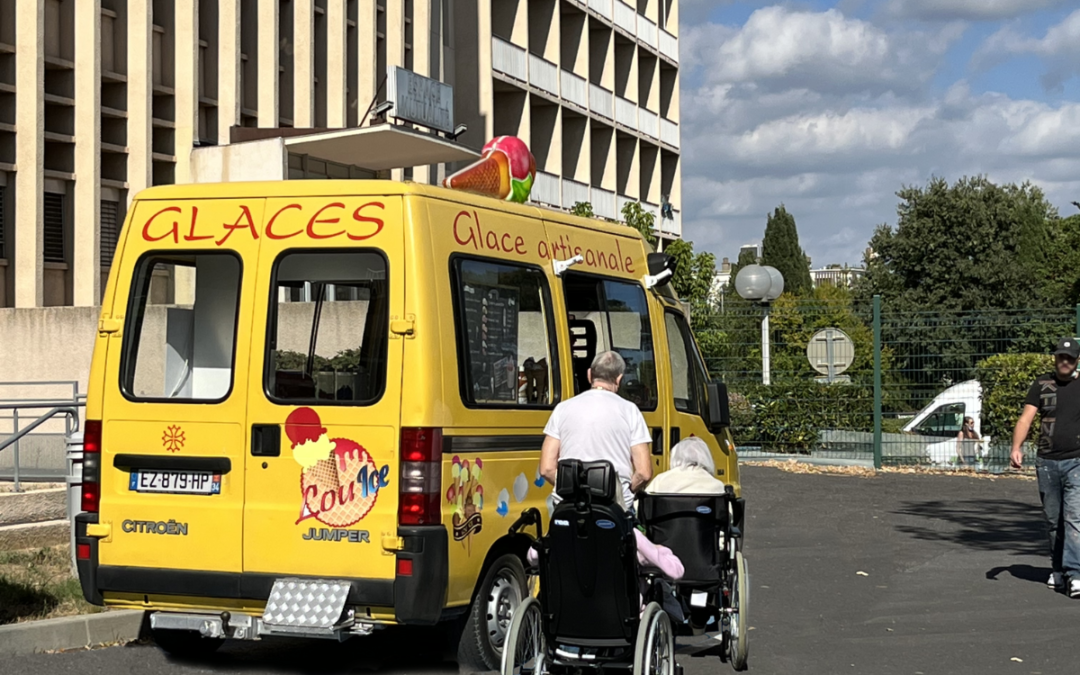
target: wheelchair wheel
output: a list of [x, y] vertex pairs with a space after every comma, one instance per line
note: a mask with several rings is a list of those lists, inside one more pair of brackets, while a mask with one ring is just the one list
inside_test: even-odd
[[675, 653], [673, 632], [669, 616], [654, 602], [650, 602], [643, 613], [634, 647], [634, 658], [633, 675], [675, 675]]
[[728, 658], [733, 668], [737, 671], [745, 670], [747, 666], [748, 649], [747, 622], [748, 590], [748, 580], [746, 563], [741, 551], [737, 551], [735, 557], [735, 572], [732, 587], [731, 607], [734, 611], [729, 615]]
[[543, 661], [545, 657], [546, 642], [542, 628], [542, 619], [540, 605], [535, 597], [526, 597], [524, 601], [514, 610], [502, 652], [501, 675], [541, 675], [543, 671]]

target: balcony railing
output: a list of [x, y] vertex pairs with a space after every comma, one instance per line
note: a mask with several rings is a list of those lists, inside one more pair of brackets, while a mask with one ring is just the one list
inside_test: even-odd
[[598, 13], [609, 21], [612, 21], [612, 0], [588, 0], [588, 5], [590, 8]]
[[638, 128], [641, 132], [654, 139], [659, 140], [659, 115], [644, 108], [638, 108]]
[[614, 7], [614, 24], [625, 30], [631, 35], [636, 35], [636, 28], [638, 17], [636, 8], [632, 7], [621, 0], [615, 0], [613, 5]]
[[529, 54], [528, 64], [529, 63], [528, 81], [531, 85], [559, 97], [559, 71], [558, 67], [538, 56], [533, 54]]
[[679, 59], [678, 46], [678, 39], [669, 33], [661, 29], [659, 32], [659, 50], [662, 55], [671, 59], [677, 63]]
[[561, 187], [559, 177], [545, 172], [537, 172], [535, 178], [530, 197], [532, 202], [558, 207], [562, 207], [561, 198]]
[[595, 84], [590, 83], [589, 90], [589, 107], [592, 112], [608, 119], [613, 119], [614, 115], [613, 108], [613, 93]]
[[565, 208], [570, 209], [577, 203], [582, 202], [590, 202], [590, 187], [586, 184], [568, 179], [562, 179], [562, 201]]
[[561, 87], [561, 98], [585, 109], [589, 108], [589, 90], [587, 80], [563, 69], [560, 73]]
[[637, 117], [638, 108], [635, 104], [621, 97], [615, 96], [615, 118], [618, 123], [631, 129], [638, 130], [638, 115]]
[[657, 27], [655, 23], [648, 19], [642, 16], [637, 16], [637, 37], [647, 45], [655, 49], [657, 48]]
[[591, 191], [593, 211], [595, 215], [606, 218], [616, 219], [620, 216], [616, 211], [616, 196], [614, 192], [594, 187]]
[[528, 55], [526, 50], [496, 37], [492, 37], [492, 69], [524, 82], [528, 82]]
[[661, 142], [675, 148], [679, 148], [679, 126], [675, 123], [661, 117], [660, 122], [660, 138]]

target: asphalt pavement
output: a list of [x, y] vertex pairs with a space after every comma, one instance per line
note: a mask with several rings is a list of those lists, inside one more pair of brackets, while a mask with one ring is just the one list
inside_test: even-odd
[[[1049, 567], [1045, 558], [1036, 484], [1029, 480], [893, 474], [870, 477], [786, 473], [773, 468], [743, 467], [747, 503], [746, 552], [750, 575], [750, 673], [817, 675], [917, 675], [1072, 674], [1080, 671], [1080, 603], [1045, 588]], [[260, 674], [303, 673], [458, 673], [451, 655], [430, 631], [390, 630], [341, 644], [316, 641], [266, 641], [259, 643], [228, 643], [216, 655], [194, 663], [171, 660], [152, 645], [139, 644], [88, 651], [0, 659], [0, 673], [85, 675], [229, 673]], [[680, 657], [687, 675], [712, 675], [730, 670], [715, 657]]]

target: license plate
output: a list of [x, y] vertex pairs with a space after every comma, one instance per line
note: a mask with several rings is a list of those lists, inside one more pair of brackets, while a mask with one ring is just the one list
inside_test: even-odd
[[208, 472], [174, 471], [137, 471], [130, 474], [129, 491], [146, 492], [213, 495], [221, 492], [221, 475]]

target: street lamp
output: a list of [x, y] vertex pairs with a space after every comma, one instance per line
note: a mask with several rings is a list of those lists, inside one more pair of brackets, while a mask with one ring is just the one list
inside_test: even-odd
[[761, 305], [763, 309], [763, 315], [761, 332], [762, 348], [762, 381], [764, 385], [770, 385], [770, 344], [769, 321], [769, 304], [780, 296], [784, 289], [784, 280], [782, 274], [776, 269], [770, 266], [752, 264], [742, 268], [736, 276], [735, 283], [736, 290], [741, 297]]

